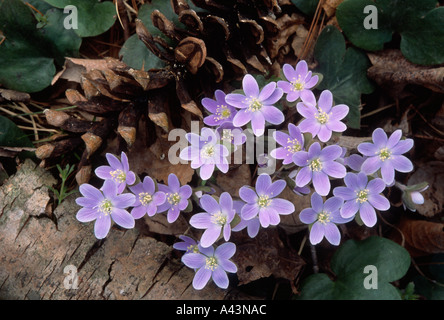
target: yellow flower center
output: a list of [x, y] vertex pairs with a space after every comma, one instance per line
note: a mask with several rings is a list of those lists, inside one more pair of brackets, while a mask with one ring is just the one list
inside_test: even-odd
[[216, 114], [219, 117], [217, 118], [218, 120], [222, 119], [226, 119], [230, 117], [231, 116], [231, 112], [227, 105], [223, 105], [222, 106], [218, 106], [218, 108]]
[[384, 160], [390, 159], [391, 155], [391, 151], [386, 147], [387, 148], [383, 148], [379, 150], [379, 157], [381, 161], [386, 161]]
[[187, 247], [187, 252], [190, 253], [199, 253], [199, 250], [198, 245], [191, 245]]
[[114, 171], [109, 172], [112, 178], [112, 179], [118, 183], [122, 183], [126, 181], [126, 174], [122, 170], [118, 169]]
[[103, 213], [104, 213], [105, 216], [110, 215], [113, 207], [112, 204], [110, 200], [104, 200], [100, 203], [99, 207], [99, 211]]
[[226, 216], [221, 213], [223, 212], [218, 212], [213, 215], [212, 215], [211, 219], [212, 223], [222, 226], [224, 226], [225, 225], [227, 221], [227, 217]]
[[328, 122], [329, 118], [329, 115], [325, 112], [321, 110], [320, 109], [317, 115], [315, 115], [315, 117], [318, 121], [320, 124], [324, 124]]
[[208, 270], [214, 271], [214, 269], [218, 266], [217, 261], [218, 260], [214, 257], [207, 257], [206, 260], [205, 265], [205, 269], [210, 269]]
[[148, 193], [144, 192], [140, 193], [139, 194], [139, 199], [142, 204], [143, 205], [145, 206], [149, 204], [153, 199], [152, 195]]
[[317, 217], [319, 222], [325, 225], [331, 221], [330, 213], [329, 213], [325, 211], [320, 211], [322, 212], [318, 213], [318, 217]]
[[295, 153], [301, 150], [302, 148], [298, 140], [296, 139], [292, 139], [288, 138], [287, 143], [290, 145], [287, 145], [285, 149], [290, 153]]
[[322, 163], [320, 159], [318, 158], [313, 160], [312, 160], [309, 165], [309, 168], [313, 171], [318, 171], [322, 170]]
[[269, 196], [265, 195], [261, 195], [263, 196], [259, 196], [258, 203], [258, 204], [260, 208], [264, 208], [268, 207], [271, 203], [271, 199], [269, 199]]
[[215, 152], [214, 147], [213, 145], [208, 145], [210, 146], [206, 146], [202, 149], [201, 154], [203, 158], [209, 158], [213, 157]]
[[167, 193], [166, 195], [168, 203], [169, 203], [174, 206], [175, 205], [179, 204], [179, 203], [181, 199], [180, 195], [177, 193]]
[[251, 100], [250, 98], [250, 103], [248, 109], [248, 110], [253, 112], [258, 111], [262, 108], [262, 103], [256, 98], [252, 98]]
[[356, 202], [358, 202], [362, 203], [367, 201], [368, 200], [368, 196], [369, 190], [367, 189], [365, 189], [358, 192], [357, 190], [356, 194], [357, 192], [357, 197]]

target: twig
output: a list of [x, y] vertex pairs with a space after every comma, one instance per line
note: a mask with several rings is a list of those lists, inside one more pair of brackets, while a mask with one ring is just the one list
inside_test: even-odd
[[313, 264], [313, 272], [316, 273], [314, 274], [319, 273], [318, 259], [317, 258], [316, 247], [310, 243], [310, 247], [311, 253]]

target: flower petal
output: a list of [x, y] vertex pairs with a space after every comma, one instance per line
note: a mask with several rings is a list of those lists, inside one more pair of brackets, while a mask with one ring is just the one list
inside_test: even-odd
[[386, 147], [387, 141], [388, 140], [387, 135], [383, 129], [382, 128], [378, 128], [373, 131], [372, 136], [373, 143], [375, 144], [378, 149], [378, 150], [382, 148]]
[[272, 183], [271, 184], [267, 189], [265, 193], [271, 197], [273, 197], [272, 198], [277, 196], [283, 191], [286, 186], [286, 184], [285, 180], [281, 179], [282, 180], [278, 180]]
[[112, 169], [115, 170], [119, 169], [122, 170], [124, 169], [121, 162], [120, 161], [117, 157], [110, 153], [108, 153], [105, 155], [108, 162]]
[[207, 194], [206, 194], [202, 196], [200, 200], [200, 206], [207, 212], [211, 214], [213, 214], [221, 211], [219, 210], [221, 209], [219, 203], [211, 196]]
[[220, 225], [212, 225], [212, 226], [205, 230], [201, 237], [200, 241], [200, 245], [205, 248], [210, 246], [214, 244], [221, 234], [222, 229]]
[[386, 147], [390, 149], [396, 145], [400, 140], [402, 136], [402, 130], [400, 129], [396, 130], [390, 135], [390, 136], [387, 141]]
[[375, 208], [379, 210], [384, 211], [388, 210], [390, 207], [390, 203], [388, 199], [382, 195], [378, 194], [372, 194], [368, 195], [368, 202]]
[[382, 179], [378, 178], [372, 180], [367, 184], [367, 188], [371, 194], [378, 194], [380, 193], [385, 189], [386, 185]]
[[299, 187], [303, 187], [309, 183], [312, 179], [312, 172], [308, 166], [301, 168], [296, 177], [296, 179], [295, 181], [297, 186]]
[[219, 260], [229, 259], [235, 254], [236, 250], [236, 246], [234, 243], [230, 242], [226, 242], [217, 247], [214, 253], [214, 256]]
[[328, 177], [325, 173], [321, 171], [322, 172], [313, 172], [313, 184], [314, 188], [319, 195], [324, 196], [328, 195], [329, 192], [331, 187], [329, 178]]
[[393, 166], [391, 162], [387, 161], [386, 161], [382, 163], [381, 168], [381, 175], [384, 182], [388, 185], [389, 185], [394, 181], [395, 171]]
[[94, 227], [94, 232], [97, 239], [102, 239], [106, 237], [109, 232], [111, 225], [111, 218], [108, 214], [107, 216], [101, 215], [96, 220]]
[[321, 93], [318, 100], [318, 108], [327, 113], [329, 113], [332, 107], [333, 101], [333, 96], [330, 90], [325, 90], [321, 92]]
[[413, 147], [414, 143], [415, 142], [411, 139], [400, 140], [392, 149], [391, 147], [392, 154], [396, 155], [400, 155], [407, 152]]
[[200, 268], [204, 266], [206, 261], [206, 257], [203, 254], [199, 253], [187, 253], [182, 256], [182, 262], [188, 267], [194, 269]]
[[354, 199], [356, 198], [356, 194], [354, 190], [348, 187], [339, 187], [341, 186], [334, 188], [333, 191], [334, 196], [339, 197], [340, 197], [345, 201]]
[[253, 133], [257, 136], [261, 136], [264, 134], [265, 128], [265, 119], [263, 114], [264, 113], [256, 111], [258, 112], [253, 112], [251, 118], [251, 122]]
[[346, 168], [341, 164], [335, 161], [325, 161], [323, 165], [323, 172], [324, 172], [329, 176], [336, 178], [344, 178], [346, 174]]
[[95, 220], [99, 215], [96, 208], [82, 208], [77, 212], [76, 217], [76, 219], [81, 222], [89, 222]]
[[341, 237], [341, 235], [337, 226], [333, 223], [327, 223], [324, 228], [325, 238], [333, 245], [339, 245]]
[[119, 208], [125, 209], [125, 208], [133, 206], [136, 200], [136, 196], [134, 194], [130, 193], [124, 193], [126, 194], [121, 194], [116, 196], [113, 198], [112, 199], [112, 203], [114, 207]]
[[252, 75], [248, 74], [246, 74], [243, 79], [242, 82], [242, 87], [244, 92], [247, 97], [254, 97], [254, 98], [258, 97], [259, 93], [259, 88], [258, 84]]
[[372, 174], [378, 170], [381, 166], [382, 161], [376, 156], [372, 156], [374, 157], [367, 158], [363, 163], [360, 170], [366, 174]]
[[236, 127], [241, 127], [251, 121], [252, 117], [252, 112], [246, 109], [243, 109], [236, 113], [236, 114], [233, 119], [233, 125]]
[[171, 173], [168, 177], [168, 186], [174, 193], [179, 192], [180, 184], [179, 180], [175, 174]]
[[206, 180], [210, 179], [213, 173], [215, 168], [215, 164], [213, 163], [209, 163], [211, 164], [206, 164], [202, 165], [199, 172], [200, 172], [200, 176], [202, 180]]
[[374, 156], [378, 153], [379, 149], [378, 148], [375, 144], [367, 142], [362, 142], [364, 143], [360, 143], [357, 148], [359, 152], [365, 156], [370, 156], [370, 157]]
[[326, 161], [330, 161], [335, 160], [340, 157], [342, 153], [342, 149], [340, 146], [336, 145], [330, 145], [322, 149], [322, 151], [320, 151], [320, 158], [323, 162]]
[[278, 198], [276, 199], [272, 199], [270, 206], [271, 207], [276, 210], [277, 213], [281, 215], [285, 215], [293, 213], [295, 210], [294, 204], [287, 200]]
[[360, 212], [360, 217], [364, 224], [369, 227], [373, 227], [376, 223], [377, 222], [377, 218], [376, 213], [374, 209], [368, 202], [365, 202], [361, 204], [359, 212]]
[[341, 120], [346, 117], [346, 116], [349, 112], [349, 108], [347, 105], [343, 104], [341, 104], [334, 106], [331, 110], [331, 118], [337, 120]]
[[134, 207], [131, 211], [131, 215], [132, 215], [134, 219], [139, 219], [143, 217], [147, 212], [147, 208], [145, 206], [141, 205], [140, 206]]
[[331, 213], [339, 210], [343, 204], [344, 202], [342, 198], [338, 197], [331, 197], [327, 199], [324, 204], [324, 210]]
[[228, 288], [229, 282], [228, 277], [226, 273], [223, 269], [222, 267], [219, 267], [215, 269], [212, 274], [212, 278], [214, 282], [219, 288], [226, 289]]
[[299, 217], [300, 221], [306, 224], [310, 224], [316, 221], [318, 213], [316, 211], [311, 208], [307, 208], [305, 209], [304, 209], [300, 212]]
[[109, 199], [113, 198], [117, 195], [118, 191], [118, 187], [117, 183], [113, 180], [108, 179], [106, 180], [105, 180], [103, 185], [101, 189], [105, 197], [105, 198]]
[[134, 228], [135, 224], [135, 220], [134, 219], [126, 210], [119, 208], [113, 208], [111, 214], [113, 221], [121, 227], [129, 229]]
[[198, 229], [207, 229], [213, 225], [212, 221], [211, 220], [211, 215], [207, 213], [197, 213], [192, 216], [189, 221], [190, 225]]
[[270, 97], [274, 92], [276, 88], [276, 84], [275, 82], [271, 82], [269, 83], [263, 87], [258, 96], [258, 100], [262, 102]]
[[241, 214], [242, 219], [247, 220], [254, 218], [259, 212], [259, 208], [257, 203], [253, 203], [251, 204], [247, 204], [242, 207]]
[[253, 203], [257, 202], [258, 198], [257, 193], [251, 188], [247, 186], [244, 186], [239, 189], [239, 195], [242, 200], [248, 203]]
[[266, 121], [267, 121], [272, 124], [277, 125], [281, 124], [285, 119], [284, 114], [277, 108], [273, 106], [265, 105], [261, 108], [261, 111]]
[[311, 244], [315, 245], [321, 242], [324, 237], [325, 233], [324, 229], [324, 225], [319, 222], [315, 222], [312, 227], [310, 232], [309, 239]]
[[322, 142], [326, 142], [330, 139], [332, 135], [332, 131], [325, 125], [320, 125], [320, 129], [317, 135], [320, 141]]
[[272, 182], [271, 177], [267, 174], [260, 174], [257, 179], [255, 185], [256, 191], [259, 196], [264, 195], [268, 195], [267, 193], [267, 189], [271, 186]]
[[403, 173], [411, 172], [413, 169], [413, 165], [411, 161], [406, 157], [402, 155], [392, 155], [390, 159], [394, 169], [400, 172], [405, 172]]
[[340, 213], [343, 218], [350, 218], [354, 216], [358, 211], [360, 207], [360, 206], [359, 202], [353, 199], [354, 200], [347, 201], [343, 204], [341, 208]]

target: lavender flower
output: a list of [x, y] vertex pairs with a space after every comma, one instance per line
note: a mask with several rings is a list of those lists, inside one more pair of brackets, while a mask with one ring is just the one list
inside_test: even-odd
[[388, 210], [390, 207], [390, 203], [383, 195], [379, 194], [385, 189], [386, 185], [382, 179], [378, 178], [368, 181], [368, 177], [365, 173], [361, 172], [357, 174], [353, 173], [349, 173], [345, 176], [344, 181], [347, 187], [337, 187], [333, 190], [333, 194], [338, 197], [342, 198], [345, 202], [341, 209], [340, 213], [343, 218], [353, 218], [358, 211], [363, 223], [368, 227], [372, 227], [376, 224], [377, 220], [375, 209], [382, 210]]
[[303, 100], [307, 101], [311, 100], [312, 91], [310, 90], [318, 83], [319, 77], [316, 75], [312, 76], [312, 72], [308, 71], [308, 67], [307, 63], [303, 60], [299, 61], [294, 69], [290, 64], [284, 64], [282, 69], [285, 77], [288, 81], [278, 81], [277, 86], [283, 90], [283, 92], [287, 94], [286, 99], [290, 102], [296, 101], [299, 97]]
[[240, 109], [234, 117], [233, 120], [233, 125], [237, 127], [242, 127], [251, 121], [253, 132], [256, 136], [260, 136], [264, 134], [266, 121], [275, 125], [281, 124], [284, 120], [284, 116], [282, 112], [272, 104], [276, 103], [282, 96], [283, 92], [281, 88], [276, 88], [276, 82], [269, 82], [262, 90], [259, 90], [259, 86], [253, 76], [248, 74], [244, 76], [242, 84], [245, 95], [234, 93], [228, 94], [225, 99], [230, 104]]
[[183, 242], [178, 242], [173, 244], [173, 248], [177, 250], [184, 251], [186, 252], [184, 253], [199, 253], [200, 251], [199, 247], [199, 243], [197, 242], [193, 239], [187, 236], [183, 235], [179, 236], [179, 239], [183, 240], [181, 241]]
[[320, 95], [317, 108], [313, 105], [302, 103], [297, 103], [297, 110], [305, 119], [298, 125], [302, 132], [310, 132], [314, 138], [317, 135], [320, 141], [325, 142], [331, 138], [332, 132], [342, 132], [347, 129], [346, 125], [340, 121], [349, 113], [349, 107], [343, 104], [340, 104], [333, 107], [333, 94], [328, 90], [323, 90]]
[[206, 229], [202, 235], [200, 242], [200, 245], [205, 248], [213, 245], [222, 233], [225, 241], [229, 240], [231, 233], [231, 228], [230, 224], [235, 215], [235, 211], [233, 208], [233, 200], [228, 192], [223, 192], [220, 197], [219, 204], [211, 195], [203, 195], [200, 200], [200, 205], [206, 212], [196, 214], [192, 216], [189, 222], [192, 226], [198, 229]]
[[212, 114], [204, 118], [204, 123], [209, 126], [218, 126], [226, 122], [231, 123], [237, 111], [234, 107], [228, 104], [225, 99], [226, 96], [224, 92], [220, 90], [215, 90], [215, 100], [208, 98], [203, 98], [201, 102], [204, 107]]
[[142, 182], [136, 185], [128, 188], [136, 195], [136, 201], [133, 206], [134, 206], [131, 212], [132, 216], [136, 219], [140, 218], [146, 214], [151, 217], [157, 213], [157, 208], [166, 201], [165, 193], [160, 191], [156, 192], [155, 189], [156, 188], [155, 183], [151, 177], [146, 176]]
[[413, 140], [411, 139], [400, 140], [403, 132], [399, 129], [392, 133], [389, 139], [383, 129], [377, 128], [372, 135], [373, 143], [361, 143], [358, 147], [359, 152], [368, 157], [362, 164], [361, 169], [365, 174], [372, 174], [381, 169], [381, 177], [388, 186], [394, 183], [395, 171], [403, 172], [405, 173], [413, 170], [413, 164], [408, 158], [402, 155], [413, 147]]
[[257, 177], [254, 191], [251, 187], [244, 186], [239, 189], [239, 195], [242, 200], [246, 202], [241, 211], [241, 219], [248, 220], [252, 219], [258, 215], [261, 226], [265, 228], [271, 225], [277, 225], [280, 221], [279, 215], [287, 215], [293, 213], [295, 209], [294, 205], [290, 201], [276, 197], [283, 191], [286, 186], [285, 180], [278, 180], [273, 182], [268, 174], [262, 174]]
[[293, 162], [292, 158], [294, 153], [302, 150], [304, 145], [304, 138], [299, 128], [293, 124], [289, 123], [288, 128], [289, 134], [279, 131], [273, 132], [273, 136], [276, 141], [282, 146], [271, 151], [270, 154], [273, 157], [277, 159], [282, 159], [284, 166]]
[[109, 153], [106, 154], [106, 156], [109, 166], [101, 166], [96, 169], [95, 173], [99, 178], [104, 179], [111, 179], [117, 183], [118, 183], [118, 193], [122, 193], [126, 186], [127, 185], [131, 185], [135, 183], [136, 179], [134, 172], [130, 171], [129, 168], [128, 158], [124, 152], [121, 153], [121, 161], [115, 156]]
[[406, 186], [402, 184], [397, 182], [396, 184], [402, 191], [402, 200], [404, 209], [408, 209], [415, 213], [416, 209], [416, 206], [424, 203], [424, 196], [420, 193], [428, 189], [429, 185], [425, 182], [409, 186]]
[[322, 197], [317, 193], [313, 193], [311, 199], [312, 208], [306, 208], [300, 212], [299, 218], [303, 223], [310, 224], [311, 226], [309, 238], [310, 242], [314, 245], [320, 243], [324, 237], [333, 245], [339, 245], [341, 237], [337, 224], [342, 224], [350, 221], [352, 219], [346, 219], [340, 216], [340, 209], [343, 203], [342, 197], [332, 197], [327, 199], [324, 204]]
[[227, 272], [233, 273], [237, 273], [237, 267], [233, 262], [229, 260], [235, 253], [236, 247], [234, 243], [228, 242], [221, 245], [215, 249], [211, 246], [207, 248], [202, 248], [200, 253], [187, 253], [182, 256], [182, 262], [187, 266], [193, 269], [197, 270], [193, 280], [193, 287], [197, 290], [203, 289], [211, 278], [217, 286], [223, 289], [228, 288], [229, 282]]
[[320, 143], [316, 142], [310, 146], [308, 151], [302, 151], [296, 152], [293, 156], [293, 162], [298, 166], [302, 167], [297, 174], [295, 182], [298, 187], [304, 187], [312, 180], [316, 192], [325, 197], [329, 192], [331, 187], [330, 183], [329, 176], [336, 178], [343, 178], [346, 174], [346, 170], [344, 166], [335, 160], [341, 156], [342, 152], [342, 148], [336, 145], [331, 145], [321, 149]]
[[170, 224], [176, 221], [181, 211], [186, 209], [188, 205], [188, 200], [192, 194], [192, 188], [188, 185], [180, 186], [179, 180], [175, 174], [171, 173], [168, 177], [168, 186], [162, 184], [158, 184], [159, 191], [164, 192], [166, 197], [166, 201], [161, 205], [157, 207], [157, 212], [161, 212], [168, 211], [167, 215], [167, 219]]
[[226, 173], [228, 170], [228, 161], [226, 157], [229, 155], [229, 151], [224, 145], [220, 144], [216, 134], [212, 129], [203, 127], [201, 131], [201, 136], [193, 133], [187, 133], [186, 136], [191, 145], [183, 149], [180, 153], [180, 158], [184, 160], [191, 161], [191, 167], [194, 169], [200, 168], [199, 174], [202, 180], [208, 180], [212, 175], [216, 166], [221, 172]]
[[129, 229], [135, 227], [135, 221], [125, 208], [132, 206], [136, 199], [134, 195], [129, 193], [119, 194], [117, 184], [112, 180], [109, 179], [104, 181], [102, 188], [100, 190], [89, 184], [82, 184], [79, 189], [83, 197], [76, 198], [76, 203], [83, 207], [77, 212], [76, 217], [80, 222], [89, 222], [95, 220], [94, 231], [96, 238], [101, 239], [105, 238], [109, 232], [112, 220], [121, 227]]

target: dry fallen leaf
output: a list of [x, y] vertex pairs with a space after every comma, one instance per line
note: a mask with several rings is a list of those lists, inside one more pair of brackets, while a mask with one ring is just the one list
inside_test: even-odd
[[403, 218], [398, 226], [399, 230], [402, 233], [403, 237], [402, 239], [398, 231], [394, 231], [393, 236], [395, 241], [400, 242], [404, 239], [406, 248], [413, 257], [422, 256], [430, 254], [440, 253], [444, 253], [444, 224], [442, 223], [423, 220], [418, 220]]
[[375, 53], [368, 53], [368, 56], [373, 66], [368, 69], [368, 77], [376, 81], [379, 86], [392, 89], [392, 94], [397, 96], [407, 84], [413, 84], [423, 86], [433, 91], [440, 93], [444, 93], [444, 67], [427, 67], [414, 64], [405, 59], [400, 50], [391, 50], [386, 50]]

